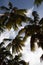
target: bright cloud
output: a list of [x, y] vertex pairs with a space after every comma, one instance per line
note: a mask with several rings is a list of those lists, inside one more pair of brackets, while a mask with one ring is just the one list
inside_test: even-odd
[[29, 9], [28, 8], [27, 13], [24, 14], [28, 17], [30, 17], [34, 8], [35, 7], [33, 7]]

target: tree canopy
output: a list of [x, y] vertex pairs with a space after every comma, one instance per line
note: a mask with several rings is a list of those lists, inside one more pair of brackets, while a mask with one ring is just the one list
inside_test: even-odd
[[[30, 47], [31, 47], [31, 51], [34, 51], [35, 49], [35, 42], [37, 42], [39, 48], [40, 46], [43, 50], [43, 18], [40, 19], [38, 13], [35, 11], [32, 12], [32, 14], [33, 18], [29, 17], [28, 17], [24, 14], [28, 11], [25, 9], [18, 9], [17, 7], [13, 7], [12, 3], [10, 1], [8, 5], [9, 7], [2, 6], [1, 5], [0, 10], [4, 10], [5, 11], [4, 15], [3, 13], [1, 17], [0, 15], [0, 31], [1, 33], [0, 34], [6, 30], [4, 29], [6, 29], [10, 30], [13, 26], [14, 31], [20, 29], [17, 27], [22, 26], [22, 22], [26, 23], [29, 22], [29, 24], [24, 26], [25, 27], [20, 30], [19, 31], [17, 36], [13, 39], [6, 39], [8, 38], [3, 39], [3, 40], [0, 44], [0, 65], [21, 65], [19, 64], [24, 65], [28, 65], [28, 63], [26, 63], [23, 59], [22, 61], [20, 57], [23, 55], [19, 54], [14, 56], [16, 57], [13, 57], [13, 54], [18, 53], [20, 53], [20, 50], [22, 50], [22, 47], [26, 45], [24, 45], [25, 43], [24, 42], [26, 41], [27, 37], [31, 36]], [[43, 1], [43, 0], [35, 0], [34, 2], [38, 7]], [[5, 42], [10, 41], [11, 41], [5, 48], [4, 45], [5, 45], [4, 41], [7, 41]], [[22, 35], [23, 32], [25, 34], [24, 37], [20, 35]], [[12, 47], [12, 53], [11, 55], [10, 50]], [[43, 60], [43, 54], [40, 58]]]

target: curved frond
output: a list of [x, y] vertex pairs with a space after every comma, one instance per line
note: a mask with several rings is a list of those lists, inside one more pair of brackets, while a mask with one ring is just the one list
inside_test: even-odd
[[38, 11], [33, 11], [32, 14], [34, 18], [33, 22], [34, 22], [35, 25], [39, 23], [39, 16], [37, 12]]
[[25, 65], [29, 65], [29, 63], [27, 63], [23, 60], [19, 61], [19, 64]]
[[40, 58], [40, 61], [43, 61], [43, 53]]
[[7, 7], [3, 6], [2, 6], [1, 5], [0, 10], [4, 10], [9, 11], [9, 10]]
[[34, 0], [34, 5], [35, 3], [38, 7], [42, 2], [43, 4], [43, 0]]
[[9, 4], [9, 9], [12, 9], [13, 6], [11, 2], [9, 2], [8, 6]]
[[36, 38], [34, 34], [33, 36], [32, 34], [30, 43], [31, 51], [34, 51], [35, 49], [35, 38]]
[[43, 17], [39, 22], [40, 25], [43, 25]]
[[20, 52], [18, 51], [22, 50], [22, 46], [24, 46], [23, 40], [22, 40], [18, 37], [16, 37], [12, 42], [12, 52]]

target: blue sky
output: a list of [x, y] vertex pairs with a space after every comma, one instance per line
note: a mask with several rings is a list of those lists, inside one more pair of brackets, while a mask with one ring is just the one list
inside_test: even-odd
[[[14, 4], [13, 5], [18, 7], [19, 8], [29, 9], [33, 7], [34, 6], [33, 1], [35, 0], [0, 0], [0, 6], [3, 5], [8, 6], [8, 2], [10, 1]], [[38, 11], [38, 12], [41, 18], [42, 17], [43, 17], [42, 13], [43, 15], [43, 3], [37, 8], [35, 5], [34, 10]]]
[[29, 7], [33, 6], [33, 0], [4, 0], [0, 0], [0, 5], [6, 5], [6, 7], [9, 1], [10, 1], [14, 4], [13, 5], [18, 7], [19, 8], [31, 8]]

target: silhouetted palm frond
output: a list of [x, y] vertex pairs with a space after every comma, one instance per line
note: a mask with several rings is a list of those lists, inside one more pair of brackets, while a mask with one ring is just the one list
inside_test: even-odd
[[8, 57], [10, 58], [8, 59], [12, 59], [12, 55], [9, 50], [6, 49], [6, 47], [4, 47], [4, 42], [1, 42], [0, 45], [0, 65], [5, 65], [3, 64], [7, 65]]
[[[33, 35], [32, 34], [31, 41], [31, 50], [35, 49], [35, 42], [37, 42], [39, 48], [40, 46], [43, 50], [43, 34], [38, 33]], [[39, 40], [38, 42], [36, 41]]]
[[11, 41], [6, 47], [7, 50], [10, 50], [12, 46], [12, 51], [13, 53], [17, 52], [21, 52], [19, 51], [23, 49], [22, 48], [24, 45], [24, 40], [21, 39], [21, 37], [17, 36], [16, 35], [15, 39], [11, 40], [13, 39], [4, 39], [3, 42], [6, 41]]
[[43, 0], [34, 0], [34, 5], [35, 3], [38, 7], [43, 1]]
[[[30, 46], [32, 51], [36, 50], [35, 49], [35, 42], [37, 42], [39, 48], [40, 46], [43, 50], [43, 24], [42, 26], [43, 22], [43, 17], [39, 22], [39, 16], [37, 12], [35, 11], [32, 12], [32, 14], [33, 18], [30, 18], [25, 15], [26, 11], [26, 9], [18, 9], [17, 7], [13, 7], [12, 3], [10, 1], [8, 5], [9, 7], [8, 8], [4, 6], [1, 6], [0, 9], [6, 11], [1, 17], [0, 15], [0, 30], [2, 30], [6, 28], [10, 30], [13, 26], [14, 31], [15, 30], [18, 30], [18, 26], [22, 26], [21, 25], [23, 21], [24, 23], [29, 21], [29, 24], [25, 26], [25, 27], [20, 30], [19, 31], [17, 36], [13, 39], [4, 39], [2, 43], [0, 45], [0, 64], [2, 65], [7, 65], [5, 64], [9, 65], [13, 65], [11, 64], [16, 65], [21, 65], [19, 64], [24, 65], [28, 65], [25, 61], [20, 59], [20, 55], [15, 55], [14, 59], [12, 56], [14, 52], [15, 53], [16, 52], [17, 53], [21, 51], [19, 50], [22, 50], [23, 45], [24, 47], [24, 41], [28, 38], [26, 37], [31, 36]], [[39, 0], [35, 0], [35, 4], [38, 5], [43, 1], [41, 0], [42, 1]], [[4, 41], [7, 41], [5, 42], [10, 41], [10, 42], [6, 47], [2, 46], [4, 45]], [[11, 55], [10, 50], [12, 47], [12, 52], [11, 50], [12, 54]], [[24, 37], [19, 35], [23, 35], [21, 34], [24, 33]], [[38, 42], [36, 41], [39, 40]], [[6, 62], [4, 61], [7, 60]], [[9, 56], [9, 60], [8, 58]], [[4, 64], [2, 64], [2, 63], [3, 63]]]
[[[1, 22], [3, 26], [4, 25], [7, 29], [11, 29], [12, 26], [15, 30], [19, 28], [18, 27], [17, 25], [21, 25], [22, 22], [26, 22], [30, 20], [31, 19], [24, 14], [28, 11], [25, 9], [18, 9], [17, 7], [13, 7], [12, 3], [10, 1], [8, 5], [9, 5], [9, 8], [5, 7], [6, 6], [1, 6], [0, 9], [3, 9], [1, 10], [5, 9], [6, 11], [3, 15], [3, 16], [0, 17], [0, 24]], [[10, 9], [11, 9], [11, 10], [10, 11]], [[8, 10], [9, 11], [7, 11], [7, 10]]]
[[35, 41], [35, 37], [34, 33], [31, 37], [30, 46], [32, 51], [36, 50], [35, 49], [35, 43], [34, 45]]
[[14, 51], [19, 52], [21, 49], [22, 51], [22, 46], [24, 46], [23, 40], [22, 40], [18, 37], [16, 37], [12, 42], [12, 52], [16, 52]]
[[9, 4], [9, 9], [12, 9], [13, 6], [11, 2], [9, 2], [8, 6]]
[[14, 65], [18, 64], [17, 65], [23, 64], [21, 65], [30, 65], [28, 63], [23, 60], [21, 60], [21, 53], [17, 55], [15, 55], [15, 57], [16, 58], [12, 59]]
[[39, 16], [37, 12], [35, 11], [33, 11], [32, 14], [34, 18], [33, 22], [34, 22], [35, 25], [39, 23]]
[[1, 5], [0, 10], [4, 10], [9, 11], [9, 10], [7, 7], [3, 6], [2, 6]]
[[39, 22], [40, 25], [43, 25], [43, 17]]
[[23, 60], [19, 61], [19, 64], [25, 65], [29, 65], [29, 63], [27, 63]]
[[43, 53], [40, 58], [40, 61], [43, 61]]
[[3, 41], [11, 41], [13, 39], [10, 39], [4, 38]]

